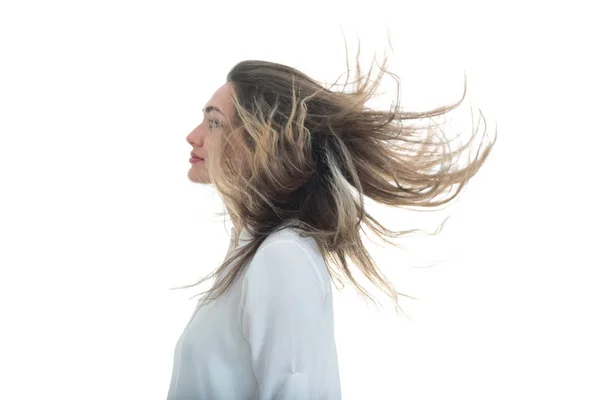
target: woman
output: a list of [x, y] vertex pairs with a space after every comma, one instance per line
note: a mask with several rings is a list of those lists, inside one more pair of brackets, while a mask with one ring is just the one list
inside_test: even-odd
[[[438, 136], [434, 130], [407, 125], [407, 121], [443, 115], [463, 102], [422, 113], [401, 112], [398, 106], [388, 112], [369, 109], [365, 104], [375, 92], [385, 71], [385, 63], [376, 79], [370, 83], [371, 68], [366, 78], [361, 76], [357, 57], [357, 89], [333, 91], [291, 67], [264, 61], [243, 61], [232, 68], [225, 82], [205, 105], [203, 122], [188, 135], [187, 139], [193, 149], [188, 178], [194, 182], [215, 184], [234, 225], [230, 247], [225, 260], [215, 272], [190, 287], [215, 277], [214, 284], [204, 295], [177, 343], [168, 399], [340, 399], [341, 395], [334, 331], [331, 277], [340, 282], [347, 280], [362, 294], [373, 300], [370, 294], [355, 280], [348, 266], [348, 259], [373, 283], [393, 300], [398, 311], [398, 294], [378, 270], [361, 241], [360, 230], [363, 222], [383, 239], [404, 234], [386, 229], [365, 210], [364, 197], [389, 205], [431, 207], [444, 204], [454, 198], [487, 158], [493, 143], [484, 148], [480, 155], [460, 169], [456, 161], [474, 139], [454, 151], [449, 148], [450, 140]], [[456, 192], [443, 200], [436, 198], [453, 187]]]

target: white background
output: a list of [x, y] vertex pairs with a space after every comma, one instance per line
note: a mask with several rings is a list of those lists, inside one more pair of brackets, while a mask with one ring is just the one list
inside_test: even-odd
[[[463, 71], [467, 73], [468, 91], [462, 114], [469, 122], [469, 104], [482, 109], [491, 135], [497, 127], [499, 138], [492, 155], [455, 205], [443, 211], [452, 215], [439, 237], [416, 236], [406, 242], [414, 258], [397, 249], [373, 249], [373, 256], [401, 292], [421, 300], [402, 299], [402, 306], [414, 320], [396, 318], [389, 305], [381, 312], [361, 301], [348, 286], [335, 297], [336, 334], [344, 399], [600, 399], [600, 346], [596, 198], [598, 178], [598, 101], [597, 20], [584, 2], [450, 2], [396, 1], [289, 3], [173, 1], [141, 2], [123, 1], [3, 2], [0, 8], [0, 338], [0, 399], [166, 399], [176, 342], [195, 305], [194, 290], [168, 290], [197, 280], [221, 262], [229, 242], [229, 228], [213, 214], [222, 210], [213, 189], [188, 182], [190, 146], [184, 138], [201, 120], [201, 109], [237, 61], [260, 58], [292, 65], [321, 80], [332, 82], [345, 71], [343, 29], [352, 55], [360, 35], [365, 62], [385, 48], [387, 28], [391, 34], [394, 51], [391, 67], [402, 79], [402, 103], [416, 110], [456, 101], [462, 93]], [[431, 229], [445, 217], [378, 209], [388, 227]], [[447, 261], [430, 268], [411, 268], [439, 258]]]

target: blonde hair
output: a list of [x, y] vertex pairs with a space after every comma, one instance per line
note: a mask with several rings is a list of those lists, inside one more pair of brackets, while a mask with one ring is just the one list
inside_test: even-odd
[[[218, 277], [212, 287], [206, 292], [206, 301], [212, 301], [228, 290], [242, 269], [252, 258], [265, 239], [289, 221], [299, 220], [301, 236], [314, 238], [335, 283], [347, 281], [365, 298], [375, 302], [371, 294], [352, 275], [348, 263], [350, 259], [366, 278], [393, 301], [396, 311], [401, 310], [398, 295], [410, 297], [397, 292], [379, 270], [361, 240], [360, 231], [366, 225], [388, 244], [398, 245], [385, 237], [400, 237], [410, 231], [390, 231], [365, 210], [364, 196], [385, 205], [399, 207], [436, 207], [452, 201], [477, 172], [488, 156], [497, 137], [486, 146], [481, 143], [474, 159], [461, 168], [457, 161], [470, 147], [476, 136], [474, 130], [468, 142], [451, 150], [451, 140], [434, 126], [424, 126], [406, 123], [443, 116], [460, 105], [466, 95], [466, 75], [462, 99], [454, 104], [422, 112], [405, 112], [400, 110], [398, 99], [392, 110], [377, 110], [367, 107], [366, 103], [375, 94], [385, 72], [399, 81], [395, 75], [386, 70], [387, 56], [375, 80], [370, 82], [373, 64], [366, 76], [362, 76], [357, 54], [355, 90], [347, 91], [348, 77], [341, 90], [331, 90], [293, 67], [265, 61], [241, 61], [226, 76], [233, 89], [232, 99], [236, 112], [232, 125], [240, 128], [222, 132], [211, 150], [210, 170], [211, 178], [234, 224], [246, 228], [251, 237], [249, 242], [235, 251], [211, 274], [185, 288], [196, 286], [211, 278]], [[238, 166], [240, 155], [246, 164], [245, 169]], [[446, 198], [437, 198], [447, 192], [451, 193]], [[347, 77], [351, 73], [347, 62]]]

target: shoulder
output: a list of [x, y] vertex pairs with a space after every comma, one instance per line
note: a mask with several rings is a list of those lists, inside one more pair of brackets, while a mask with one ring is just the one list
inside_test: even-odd
[[263, 285], [278, 285], [285, 287], [291, 284], [295, 285], [316, 286], [322, 294], [326, 294], [330, 289], [327, 270], [313, 238], [303, 238], [299, 232], [292, 227], [286, 227], [269, 235], [260, 246], [249, 265], [245, 274], [247, 279], [259, 282]]

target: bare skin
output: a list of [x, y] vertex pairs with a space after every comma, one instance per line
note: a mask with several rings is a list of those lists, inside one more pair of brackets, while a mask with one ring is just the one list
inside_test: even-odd
[[188, 174], [189, 180], [196, 183], [207, 184], [211, 183], [207, 165], [210, 154], [211, 143], [215, 136], [223, 129], [230, 128], [227, 123], [233, 118], [235, 111], [231, 97], [232, 86], [227, 82], [216, 91], [203, 109], [204, 119], [196, 128], [189, 133], [186, 139], [192, 147], [192, 152], [198, 157], [205, 160], [191, 164]]
[[[192, 152], [194, 156], [203, 159], [190, 165], [188, 172], [188, 179], [194, 183], [205, 184], [212, 184], [208, 168], [208, 161], [210, 158], [212, 140], [225, 129], [234, 129], [228, 121], [232, 121], [235, 114], [235, 108], [231, 96], [233, 88], [229, 83], [226, 83], [217, 90], [206, 104], [203, 110], [204, 119], [199, 125], [190, 132], [186, 138], [187, 142], [192, 146]], [[241, 227], [235, 226], [234, 232], [236, 243]]]

